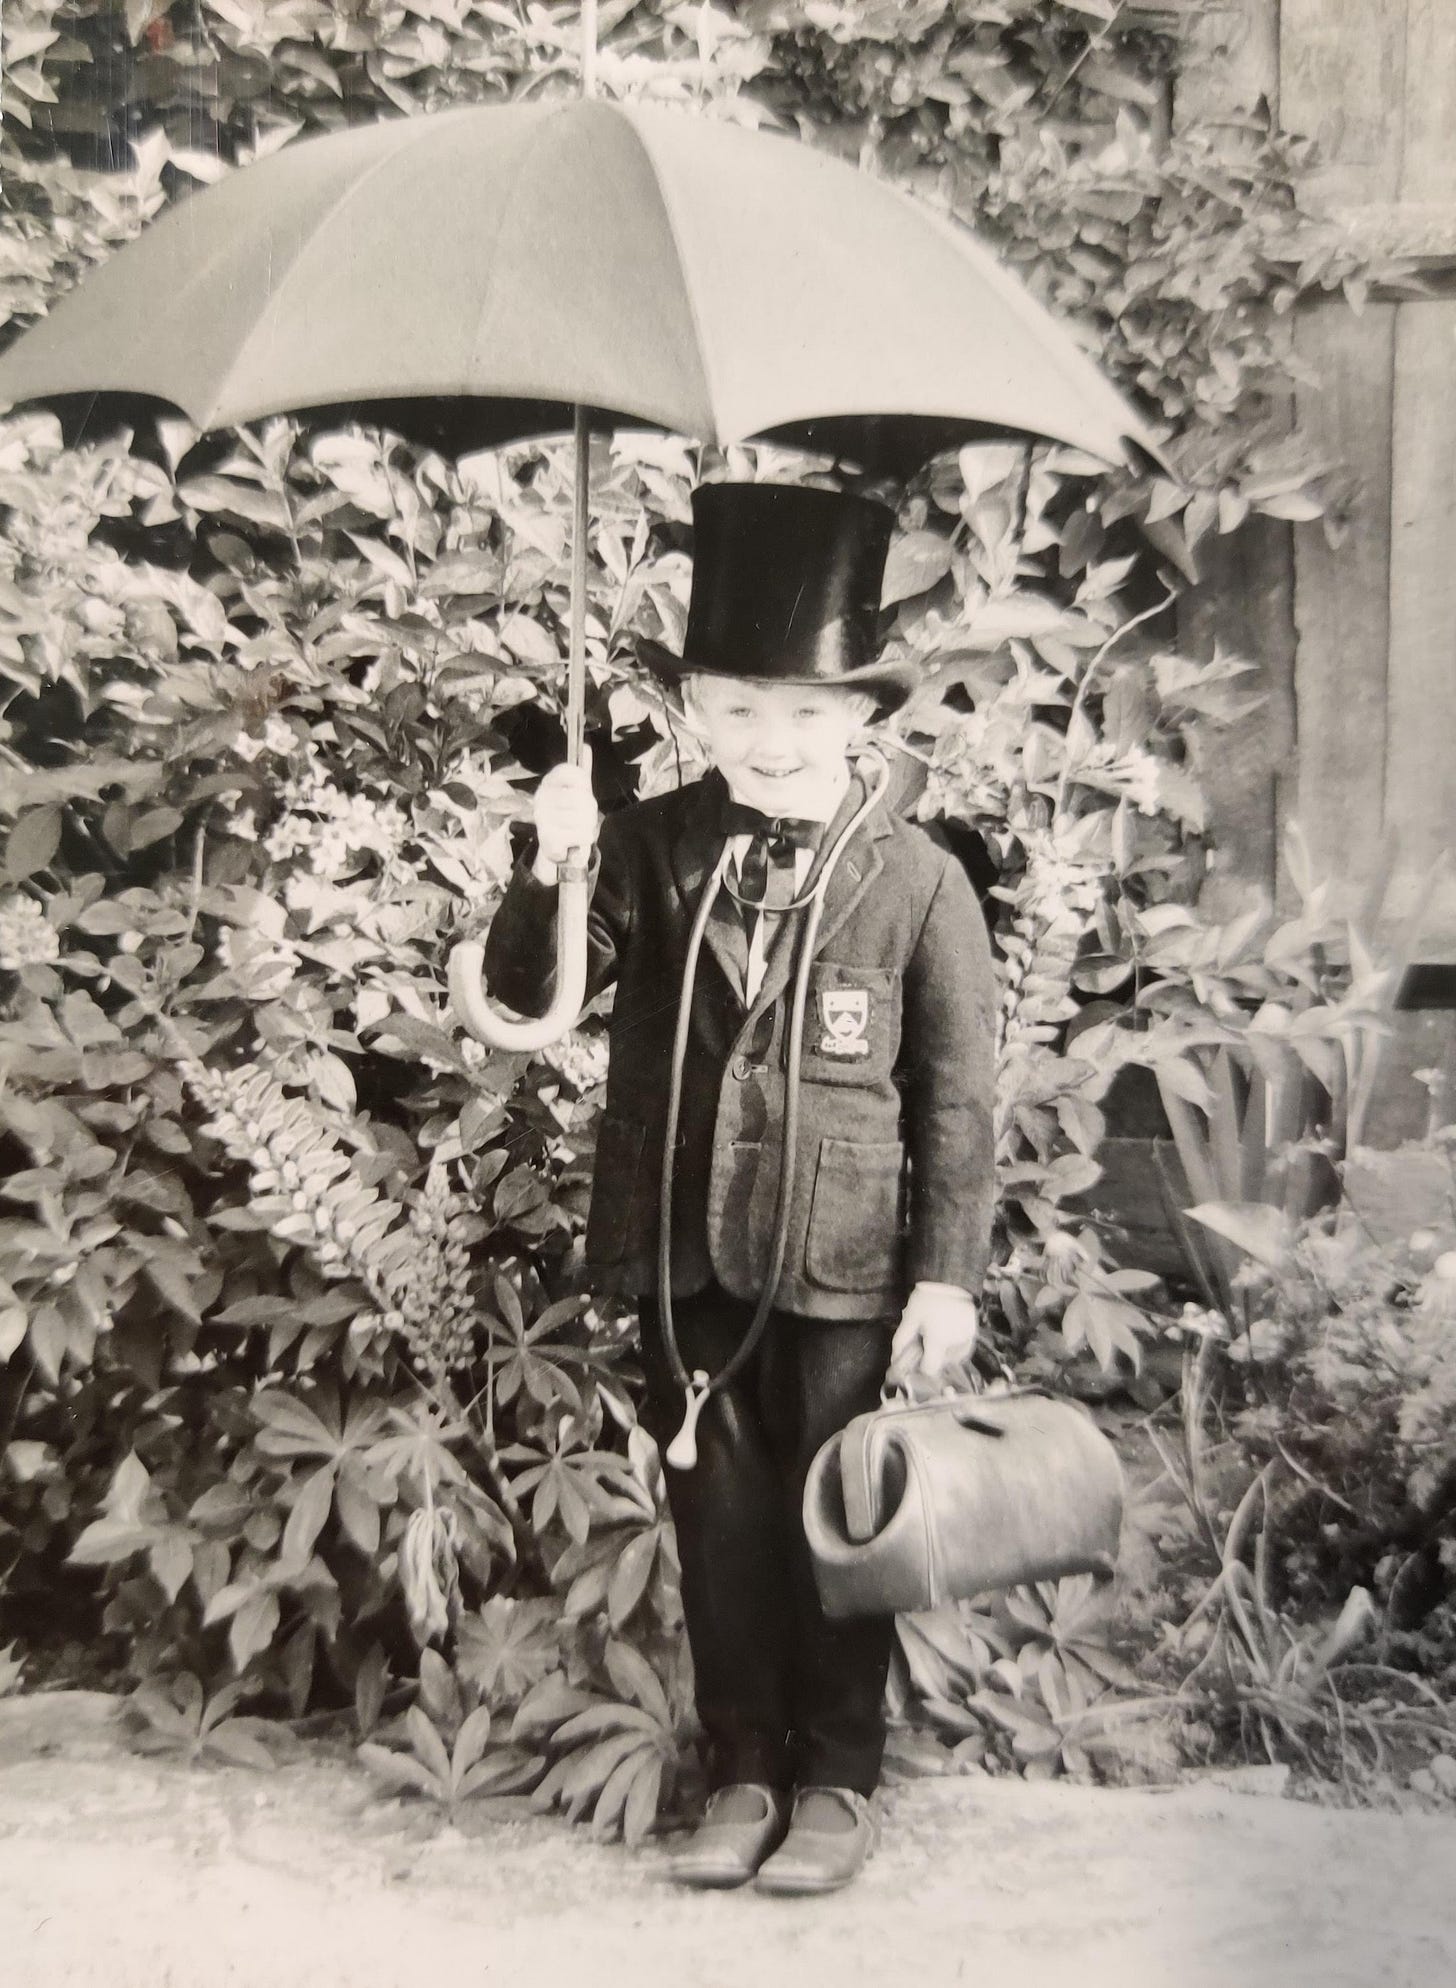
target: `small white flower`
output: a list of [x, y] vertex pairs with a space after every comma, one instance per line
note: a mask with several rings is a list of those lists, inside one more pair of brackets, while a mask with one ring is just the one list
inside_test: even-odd
[[56, 959], [60, 952], [59, 937], [38, 903], [22, 892], [12, 891], [0, 895], [0, 967], [16, 970], [26, 965], [45, 963]]

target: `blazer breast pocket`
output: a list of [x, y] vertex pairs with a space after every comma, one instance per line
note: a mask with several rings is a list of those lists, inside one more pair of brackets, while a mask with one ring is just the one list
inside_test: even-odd
[[900, 1039], [902, 999], [901, 975], [893, 969], [853, 965], [821, 959], [811, 969], [803, 1048], [803, 1076], [811, 1081], [855, 1085], [879, 1085], [888, 1078], [895, 1063]]

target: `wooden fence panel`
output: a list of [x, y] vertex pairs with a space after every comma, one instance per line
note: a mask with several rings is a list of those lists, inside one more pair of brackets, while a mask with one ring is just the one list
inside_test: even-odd
[[[1340, 302], [1307, 304], [1299, 314], [1298, 349], [1322, 383], [1298, 394], [1299, 419], [1327, 455], [1353, 469], [1360, 487], [1348, 539], [1332, 553], [1317, 526], [1296, 533], [1298, 776], [1294, 803], [1322, 868], [1358, 886], [1376, 872], [1393, 846], [1412, 896], [1440, 849], [1456, 840], [1456, 675], [1451, 634], [1456, 594], [1456, 304], [1434, 299], [1383, 303], [1358, 317]], [[1373, 240], [1391, 248], [1439, 240], [1456, 198], [1456, 9], [1451, 0], [1384, 0], [1380, 6], [1351, 6], [1347, 0], [1280, 0], [1281, 123], [1316, 137], [1324, 154], [1314, 189]]]
[[1428, 876], [1438, 853], [1456, 837], [1456, 302], [1441, 300], [1398, 305], [1393, 386], [1390, 601], [1384, 789], [1386, 826], [1397, 837], [1402, 870]]
[[1330, 546], [1321, 523], [1299, 527], [1296, 535], [1295, 617], [1298, 645], [1295, 668], [1298, 766], [1290, 802], [1320, 870], [1358, 884], [1380, 860], [1385, 795], [1387, 659], [1390, 629], [1390, 511], [1395, 305], [1372, 304], [1357, 318], [1340, 298], [1305, 309], [1297, 327], [1298, 350], [1322, 384], [1299, 392], [1300, 422], [1321, 454], [1351, 466], [1360, 483], [1347, 535], [1338, 546]]
[[[1206, 581], [1179, 605], [1183, 638], [1205, 653], [1215, 639], [1258, 658], [1268, 699], [1259, 718], [1219, 740], [1205, 769], [1221, 866], [1236, 879], [1276, 883], [1281, 832], [1292, 818], [1303, 828], [1317, 870], [1343, 889], [1352, 914], [1369, 917], [1396, 868], [1386, 913], [1424, 908], [1427, 956], [1456, 958], [1456, 877], [1438, 881], [1440, 856], [1456, 850], [1456, 0], [1224, 0], [1193, 12], [1174, 104], [1174, 128], [1230, 116], [1267, 95], [1283, 128], [1315, 138], [1322, 154], [1305, 195], [1347, 224], [1375, 255], [1410, 256], [1431, 287], [1427, 296], [1380, 295], [1358, 314], [1339, 295], [1307, 301], [1295, 315], [1294, 347], [1312, 381], [1297, 388], [1293, 416], [1318, 455], [1353, 472], [1356, 492], [1338, 544], [1316, 522], [1284, 531], [1251, 524], [1210, 551]], [[1401, 1017], [1367, 1134], [1378, 1144], [1393, 1143], [1422, 1130], [1428, 1102], [1412, 1071], [1449, 1060], [1456, 1090], [1456, 1045], [1449, 1016]]]
[[[1404, 106], [1407, 84], [1407, 0], [1281, 0], [1279, 118], [1285, 128], [1317, 139], [1323, 159], [1314, 184], [1326, 198], [1359, 202], [1392, 200], [1399, 194], [1404, 146]], [[1436, 0], [1443, 11], [1449, 11], [1449, 0]]]
[[1407, 52], [1403, 106], [1403, 148], [1399, 196], [1403, 201], [1419, 203], [1456, 203], [1456, 9], [1450, 0], [1407, 0]]

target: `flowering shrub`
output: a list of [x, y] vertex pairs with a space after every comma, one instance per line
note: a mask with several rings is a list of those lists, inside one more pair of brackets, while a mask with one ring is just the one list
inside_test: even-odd
[[1245, 1397], [1232, 1425], [1253, 1460], [1284, 1463], [1293, 1474], [1277, 1513], [1284, 1573], [1296, 1602], [1327, 1600], [1331, 1587], [1356, 1573], [1392, 1599], [1395, 1627], [1413, 1620], [1409, 1589], [1422, 1570], [1411, 1563], [1425, 1550], [1431, 1575], [1456, 1572], [1447, 1523], [1456, 1494], [1451, 1478], [1456, 1439], [1456, 1259], [1440, 1246], [1456, 1239], [1426, 1231], [1376, 1247], [1353, 1222], [1323, 1217], [1290, 1231], [1282, 1243], [1251, 1260], [1245, 1282], [1251, 1322], [1230, 1348], [1242, 1371]]
[[[375, 1771], [450, 1804], [508, 1786], [639, 1836], [674, 1786], [690, 1698], [658, 1462], [635, 1417], [630, 1328], [580, 1292], [580, 1235], [605, 1058], [599, 1016], [540, 1058], [487, 1051], [460, 1036], [444, 1002], [447, 950], [490, 917], [533, 780], [559, 751], [568, 479], [554, 446], [449, 462], [367, 429], [305, 434], [283, 419], [203, 447], [176, 421], [69, 449], [46, 415], [0, 423], [0, 814], [7, 832], [0, 900], [0, 1555], [17, 1632], [62, 1669], [151, 1681], [140, 1716], [193, 1751], [249, 1744], [234, 1708], [351, 1710]], [[1289, 298], [1265, 221], [1242, 218], [1250, 172], [1293, 213], [1288, 150], [1155, 154], [1134, 122], [1175, 48], [1102, 8], [1034, 0], [909, 8], [856, 5], [604, 9], [603, 89], [704, 105], [749, 122], [792, 121], [974, 214], [1185, 436], [1190, 479], [1103, 477], [1069, 450], [983, 447], [935, 465], [905, 496], [887, 586], [893, 647], [917, 661], [925, 686], [900, 723], [907, 807], [987, 846], [1005, 985], [998, 1133], [1004, 1236], [994, 1288], [1015, 1355], [1040, 1321], [1056, 1321], [1062, 1352], [1120, 1372], [1139, 1359], [1149, 1284], [1069, 1209], [1096, 1177], [1107, 1065], [1064, 1039], [1088, 999], [1199, 980], [1171, 956], [1203, 859], [1198, 740], [1244, 700], [1243, 664], [1175, 656], [1156, 620], [1166, 590], [1132, 521], [1168, 552], [1257, 508], [1307, 516], [1314, 465], [1270, 456], [1256, 417], [1281, 363], [1264, 314]], [[206, 0], [189, 8], [23, 0], [4, 9], [0, 322], [21, 325], [188, 188], [314, 128], [575, 86], [576, 8]], [[717, 463], [673, 440], [622, 439], [597, 455], [587, 621], [588, 727], [604, 798], [656, 791], [694, 767], [671, 706], [634, 662], [641, 639], [679, 640], [686, 610], [688, 490], [702, 474], [822, 474], [752, 450]], [[1077, 1596], [1024, 1598], [995, 1631], [1023, 1677], [990, 1711], [1019, 1760], [1085, 1765], [1091, 1641]], [[121, 100], [91, 98], [89, 51], [110, 36]], [[1042, 130], [1054, 105], [1086, 123], [1083, 142]], [[1304, 280], [1341, 274], [1334, 250]]]

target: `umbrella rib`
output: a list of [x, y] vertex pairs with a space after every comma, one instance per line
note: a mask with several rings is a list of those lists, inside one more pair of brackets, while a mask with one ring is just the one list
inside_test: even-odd
[[700, 371], [705, 415], [700, 439], [718, 445], [721, 441], [718, 429], [718, 413], [713, 391], [713, 370], [710, 363], [706, 332], [689, 276], [688, 265], [683, 249], [683, 235], [662, 177], [652, 152], [635, 120], [629, 116], [624, 119], [649, 166], [651, 181], [661, 207], [682, 280], [683, 295], [693, 331], [693, 345]]
[[[471, 339], [466, 369], [467, 378], [474, 377], [485, 337], [488, 321], [496, 308], [495, 294], [489, 289], [480, 307]], [[528, 135], [516, 161], [514, 183], [518, 185], [534, 156], [549, 139], [550, 117], [541, 118], [537, 129]], [[500, 205], [491, 243], [491, 251], [485, 259], [488, 267], [494, 266], [495, 254], [507, 225], [511, 208], [510, 200], [503, 200]]]

